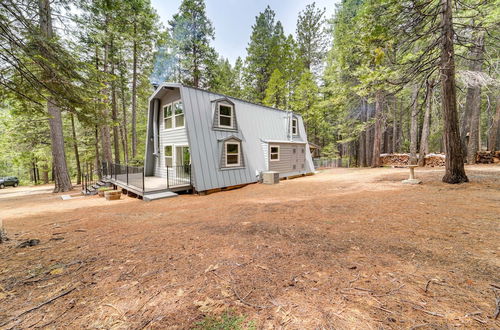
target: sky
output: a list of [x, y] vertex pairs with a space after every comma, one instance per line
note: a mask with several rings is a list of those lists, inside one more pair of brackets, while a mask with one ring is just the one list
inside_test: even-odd
[[[218, 53], [222, 56], [229, 59], [233, 64], [238, 56], [246, 57], [246, 48], [250, 39], [251, 28], [255, 21], [256, 16], [261, 12], [269, 5], [276, 12], [276, 20], [280, 20], [284, 27], [285, 33], [295, 35], [295, 29], [298, 13], [305, 8], [307, 4], [315, 2], [317, 8], [326, 8], [326, 17], [331, 18], [334, 14], [336, 5], [341, 0], [205, 0], [206, 5], [207, 15], [213, 24], [215, 29], [215, 39], [212, 43]], [[164, 26], [168, 26], [168, 21], [178, 10], [181, 0], [152, 0], [152, 4], [159, 15]]]

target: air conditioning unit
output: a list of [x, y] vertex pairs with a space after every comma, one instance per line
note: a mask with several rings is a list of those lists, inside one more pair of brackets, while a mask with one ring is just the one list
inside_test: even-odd
[[275, 171], [264, 171], [266, 172], [262, 172], [262, 177], [264, 185], [265, 184], [278, 184], [279, 182], [279, 172]]

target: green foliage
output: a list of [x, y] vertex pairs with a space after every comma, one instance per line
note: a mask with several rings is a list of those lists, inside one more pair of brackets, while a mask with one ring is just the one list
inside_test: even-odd
[[226, 312], [220, 316], [207, 316], [201, 321], [197, 323], [194, 329], [199, 330], [255, 330], [256, 328], [253, 322], [248, 322], [245, 316], [239, 315], [235, 315], [230, 312]]
[[183, 0], [178, 11], [169, 22], [174, 52], [178, 58], [180, 77], [184, 83], [197, 87], [208, 87], [213, 74], [212, 70], [217, 59], [217, 55], [214, 49], [209, 42], [214, 39], [214, 29], [212, 24], [206, 15], [206, 10], [204, 0]]

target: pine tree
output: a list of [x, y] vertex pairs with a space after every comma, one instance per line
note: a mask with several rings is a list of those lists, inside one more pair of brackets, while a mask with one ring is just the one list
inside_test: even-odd
[[169, 22], [171, 35], [173, 42], [174, 51], [179, 58], [179, 64], [181, 73], [182, 81], [187, 84], [197, 87], [207, 87], [210, 80], [211, 71], [217, 58], [214, 48], [210, 45], [210, 41], [214, 39], [214, 29], [211, 22], [206, 15], [205, 5], [204, 0], [183, 0], [178, 11]]
[[304, 67], [311, 72], [317, 72], [322, 65], [325, 56], [328, 43], [327, 29], [326, 28], [325, 9], [316, 8], [316, 4], [314, 3], [307, 5], [303, 11], [299, 13], [296, 30], [296, 37], [300, 56]]

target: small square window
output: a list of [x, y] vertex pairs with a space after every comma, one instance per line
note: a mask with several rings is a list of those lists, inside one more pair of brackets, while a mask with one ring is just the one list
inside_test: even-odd
[[270, 160], [273, 161], [279, 161], [279, 148], [280, 150], [279, 146], [270, 146]]
[[293, 148], [293, 154], [296, 154], [296, 148]]

